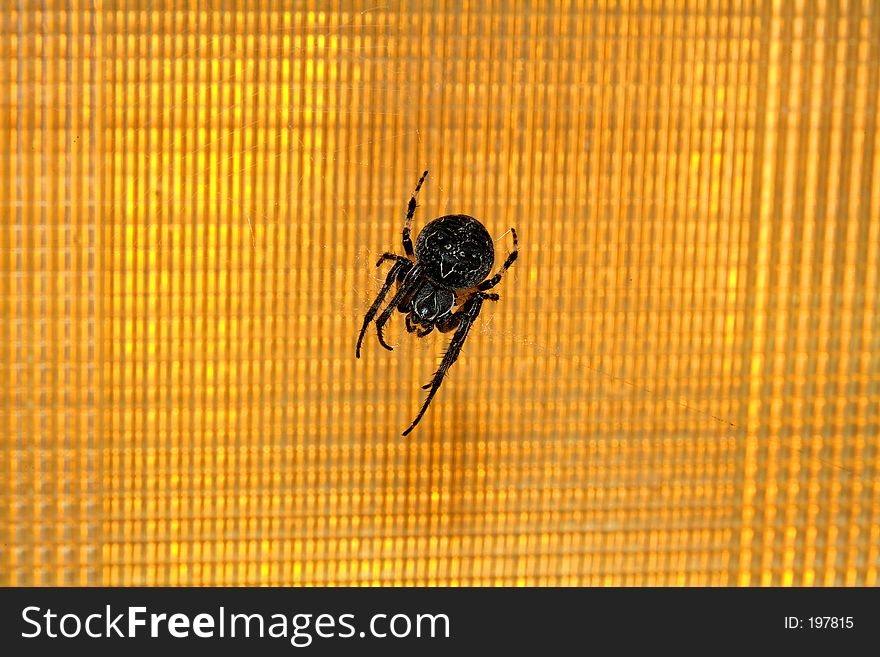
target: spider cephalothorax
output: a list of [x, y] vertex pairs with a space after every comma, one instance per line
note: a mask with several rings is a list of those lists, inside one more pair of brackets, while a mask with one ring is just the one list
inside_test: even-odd
[[409, 434], [422, 418], [448, 370], [458, 357], [468, 333], [479, 313], [484, 300], [498, 301], [498, 294], [485, 292], [499, 283], [503, 274], [517, 258], [517, 234], [511, 227], [514, 248], [498, 272], [486, 280], [494, 262], [494, 247], [490, 234], [480, 222], [468, 215], [447, 215], [430, 221], [418, 236], [414, 248], [411, 237], [411, 225], [416, 207], [416, 197], [427, 175], [426, 170], [421, 177], [409, 202], [402, 238], [405, 256], [386, 252], [379, 259], [377, 267], [387, 261], [395, 261], [383, 285], [366, 315], [357, 342], [356, 355], [359, 359], [363, 336], [393, 284], [398, 290], [376, 321], [378, 342], [387, 349], [392, 350], [383, 338], [383, 328], [395, 310], [405, 314], [406, 329], [421, 338], [436, 328], [442, 332], [456, 331], [438, 369], [431, 382], [423, 387], [430, 390], [416, 417], [402, 435]]

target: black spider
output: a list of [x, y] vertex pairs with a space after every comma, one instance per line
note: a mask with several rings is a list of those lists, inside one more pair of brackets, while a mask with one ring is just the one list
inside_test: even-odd
[[431, 382], [422, 387], [430, 390], [418, 414], [402, 435], [408, 435], [422, 418], [448, 370], [457, 359], [470, 329], [478, 315], [484, 300], [498, 301], [499, 295], [485, 292], [499, 283], [504, 273], [518, 257], [516, 231], [511, 227], [514, 247], [499, 271], [490, 278], [486, 279], [494, 263], [493, 241], [484, 226], [474, 218], [466, 215], [446, 215], [430, 221], [418, 235], [414, 249], [411, 237], [411, 224], [417, 206], [416, 197], [428, 173], [424, 171], [409, 202], [402, 238], [405, 256], [387, 252], [379, 258], [377, 267], [390, 260], [394, 262], [379, 293], [367, 312], [357, 342], [356, 355], [359, 359], [364, 334], [392, 285], [396, 283], [397, 291], [376, 321], [378, 341], [385, 349], [394, 350], [384, 340], [382, 331], [395, 309], [404, 314], [407, 331], [421, 337], [428, 335], [435, 327], [443, 333], [457, 329]]

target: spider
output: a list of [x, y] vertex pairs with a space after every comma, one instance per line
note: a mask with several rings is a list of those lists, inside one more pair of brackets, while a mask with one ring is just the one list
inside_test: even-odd
[[494, 247], [490, 234], [480, 222], [471, 216], [459, 214], [447, 215], [431, 220], [419, 233], [414, 248], [411, 236], [411, 226], [417, 205], [416, 198], [428, 174], [427, 169], [421, 176], [409, 201], [402, 237], [405, 256], [389, 252], [382, 254], [377, 263], [377, 268], [387, 261], [394, 261], [378, 294], [365, 316], [357, 342], [356, 357], [360, 358], [361, 345], [367, 328], [376, 315], [392, 285], [396, 285], [396, 293], [375, 322], [379, 344], [390, 351], [394, 349], [384, 341], [383, 330], [395, 309], [404, 314], [407, 331], [423, 338], [437, 328], [441, 333], [456, 331], [431, 382], [421, 387], [430, 391], [416, 417], [402, 435], [407, 436], [421, 420], [448, 371], [457, 359], [468, 334], [485, 300], [499, 301], [499, 294], [485, 292], [497, 285], [518, 256], [516, 231], [512, 227], [513, 249], [498, 272], [490, 278], [486, 278], [494, 264]]

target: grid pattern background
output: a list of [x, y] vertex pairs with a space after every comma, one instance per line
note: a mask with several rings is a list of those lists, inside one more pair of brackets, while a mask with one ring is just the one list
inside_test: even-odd
[[[698, 0], [340, 2], [62, 3], [20, 3], [0, 16], [0, 373], [0, 584], [9, 585], [383, 585], [876, 585], [880, 564], [880, 325], [880, 135], [880, 5], [874, 0]], [[353, 351], [361, 319], [385, 275], [373, 265], [382, 251], [398, 251], [407, 199], [427, 166], [415, 227], [440, 214], [463, 211], [484, 221], [503, 257], [514, 225], [520, 234], [520, 258], [499, 287], [501, 302], [486, 306], [458, 361], [416, 433], [401, 439], [449, 335], [414, 340], [398, 315], [388, 327], [395, 352], [382, 350], [370, 333], [359, 361]]]

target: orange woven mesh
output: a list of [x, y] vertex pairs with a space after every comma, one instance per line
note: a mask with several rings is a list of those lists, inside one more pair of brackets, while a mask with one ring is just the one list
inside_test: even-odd
[[[0, 19], [0, 259], [0, 364], [5, 382], [0, 410], [0, 584], [41, 584], [876, 585], [880, 545], [878, 437], [880, 422], [880, 206], [877, 110], [880, 97], [880, 13], [874, 0], [826, 1], [433, 2], [249, 3], [19, 3]], [[406, 204], [422, 169], [430, 168], [414, 227], [447, 212], [471, 213], [489, 227], [501, 257], [510, 247], [509, 226], [520, 232], [520, 256], [482, 315], [430, 410], [412, 437], [401, 439], [450, 336], [414, 338], [396, 313], [386, 333], [397, 349], [387, 353], [369, 333], [360, 361], [353, 354], [361, 319], [385, 275], [374, 262], [386, 250], [398, 251]]]

